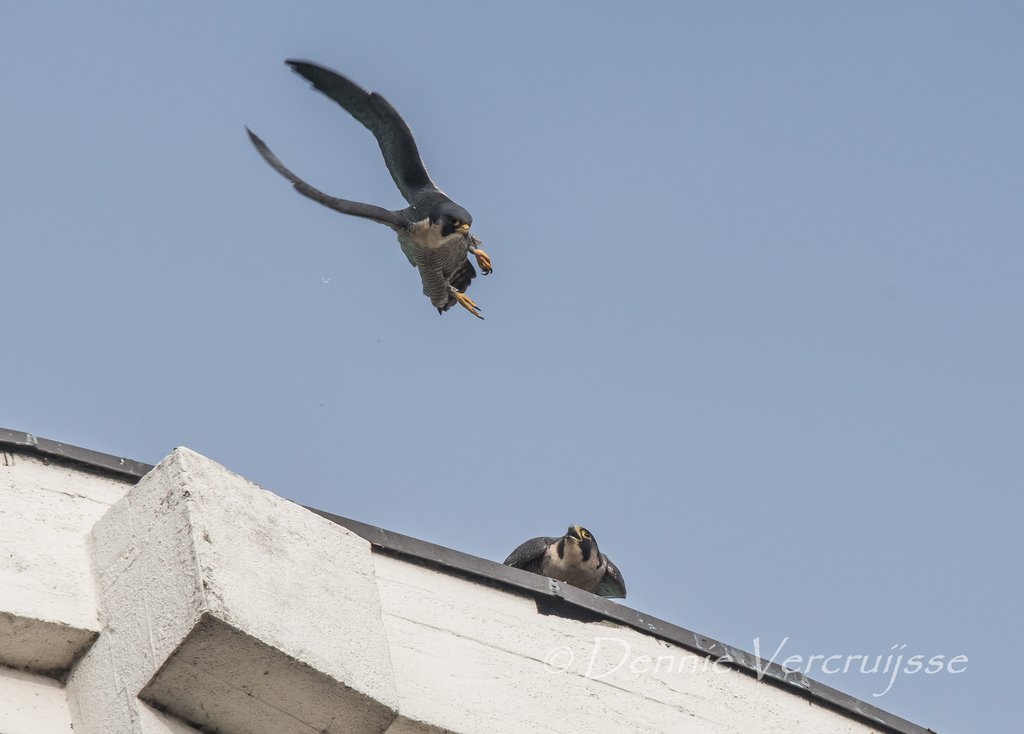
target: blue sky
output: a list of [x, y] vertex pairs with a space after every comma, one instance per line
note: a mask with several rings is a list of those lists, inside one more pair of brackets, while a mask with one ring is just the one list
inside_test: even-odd
[[[245, 4], [8, 4], [0, 14], [3, 144], [0, 148], [4, 343], [0, 425], [152, 463], [178, 445], [187, 445], [287, 498], [499, 561], [525, 537], [560, 533], [572, 521], [589, 526], [626, 576], [630, 606], [737, 646], [802, 655], [967, 655], [965, 672], [901, 675], [884, 697], [885, 675], [810, 673], [812, 677], [940, 732], [1009, 731], [1020, 668], [1024, 375], [1024, 201], [1024, 7], [1018, 3], [688, 3], [640, 6], [592, 3], [315, 4], [255, 9]], [[455, 310], [438, 317], [388, 229], [329, 211], [300, 197], [254, 153], [242, 128], [250, 125], [297, 174], [333, 195], [399, 208], [402, 204], [369, 133], [282, 65], [288, 56], [316, 60], [385, 95], [408, 120], [433, 179], [470, 213], [496, 268], [469, 289], [488, 320]]]

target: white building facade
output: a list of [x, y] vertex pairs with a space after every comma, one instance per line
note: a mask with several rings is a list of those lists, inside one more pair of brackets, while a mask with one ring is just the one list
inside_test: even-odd
[[153, 467], [0, 428], [0, 734], [365, 734], [597, 732], [868, 734], [926, 734], [927, 730], [776, 665], [764, 666], [746, 653], [546, 578], [307, 508], [278, 497], [189, 449], [177, 449]]

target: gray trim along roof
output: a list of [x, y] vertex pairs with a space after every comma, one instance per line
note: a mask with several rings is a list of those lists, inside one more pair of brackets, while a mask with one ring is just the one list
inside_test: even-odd
[[[680, 646], [698, 655], [727, 660], [726, 664], [819, 704], [898, 734], [934, 734], [933, 730], [915, 724], [775, 663], [768, 663], [747, 652], [639, 612], [628, 607], [551, 579], [313, 508], [305, 508], [354, 532], [370, 542], [374, 549], [441, 570], [521, 592], [534, 597], [543, 611], [574, 617], [605, 619], [637, 630]], [[134, 483], [152, 469], [151, 465], [49, 440], [25, 433], [0, 428], [0, 451], [34, 454], [44, 460], [71, 465]]]

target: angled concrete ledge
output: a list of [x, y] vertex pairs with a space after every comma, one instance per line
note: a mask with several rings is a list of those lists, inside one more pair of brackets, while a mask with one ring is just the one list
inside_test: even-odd
[[196, 453], [178, 448], [135, 486], [95, 525], [93, 545], [103, 632], [95, 647], [83, 658], [68, 681], [72, 702], [92, 732], [140, 731], [136, 710], [132, 729], [119, 728], [124, 694], [102, 683], [112, 677], [122, 683], [123, 691], [192, 723], [217, 732], [275, 731], [282, 734], [383, 732], [396, 716], [397, 698], [383, 624], [370, 545], [360, 537], [262, 489]]
[[0, 612], [0, 665], [29, 671], [56, 678], [61, 677], [95, 640], [99, 631], [74, 627], [63, 623]]
[[210, 614], [203, 614], [194, 628], [139, 694], [141, 699], [184, 720], [208, 730], [227, 732], [273, 731], [283, 734], [383, 732], [394, 718], [394, 712], [369, 696], [253, 637]]

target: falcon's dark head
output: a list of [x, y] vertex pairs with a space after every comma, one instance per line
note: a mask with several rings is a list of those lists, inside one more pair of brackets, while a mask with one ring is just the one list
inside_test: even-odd
[[441, 236], [445, 237], [457, 233], [467, 233], [472, 223], [472, 217], [468, 211], [451, 201], [445, 201], [430, 214], [431, 224], [439, 224]]
[[589, 559], [592, 551], [597, 551], [597, 545], [596, 540], [588, 530], [578, 525], [569, 526], [569, 527], [564, 537], [566, 541], [578, 543], [584, 560]]

